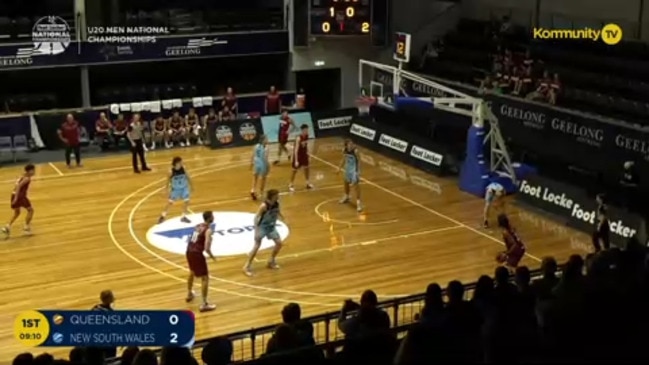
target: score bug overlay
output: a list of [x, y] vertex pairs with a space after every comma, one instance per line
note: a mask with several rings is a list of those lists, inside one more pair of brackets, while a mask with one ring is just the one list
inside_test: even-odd
[[195, 326], [194, 315], [191, 311], [75, 311], [41, 310], [23, 312], [17, 316], [14, 322], [14, 338], [25, 346], [32, 347], [40, 346], [57, 347], [93, 346], [102, 347], [141, 346], [191, 346], [194, 341]]

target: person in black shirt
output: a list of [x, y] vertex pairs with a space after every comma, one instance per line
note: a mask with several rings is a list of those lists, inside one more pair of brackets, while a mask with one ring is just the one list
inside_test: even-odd
[[623, 171], [620, 182], [622, 189], [623, 206], [630, 211], [636, 213], [641, 213], [641, 209], [637, 209], [643, 205], [643, 199], [639, 197], [638, 192], [639, 180], [634, 161], [626, 161], [623, 166]]
[[[114, 293], [110, 290], [105, 290], [100, 293], [100, 303], [96, 305], [91, 309], [94, 311], [100, 311], [104, 312], [109, 311], [107, 312], [113, 311], [112, 306], [115, 300]], [[117, 353], [117, 348], [103, 348], [101, 349], [104, 354], [104, 358], [107, 359], [116, 357]]]
[[608, 208], [605, 202], [605, 196], [602, 194], [598, 194], [596, 198], [597, 204], [595, 228], [594, 232], [592, 236], [592, 241], [596, 252], [601, 251], [602, 245], [607, 251], [610, 247], [610, 226], [607, 214], [608, 214]]

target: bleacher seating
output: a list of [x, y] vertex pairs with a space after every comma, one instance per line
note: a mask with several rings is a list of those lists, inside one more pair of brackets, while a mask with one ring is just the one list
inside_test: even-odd
[[[282, 311], [282, 324], [198, 341], [193, 349], [169, 348], [154, 351], [127, 348], [119, 363], [132, 365], [149, 364], [193, 365], [201, 362], [208, 365], [230, 364], [234, 361], [245, 364], [284, 365], [300, 364], [319, 365], [419, 365], [441, 363], [583, 363], [615, 362], [620, 363], [645, 363], [649, 357], [643, 347], [647, 339], [646, 325], [649, 319], [646, 309], [649, 297], [649, 263], [647, 249], [632, 240], [624, 252], [617, 249], [588, 255], [585, 260], [578, 255], [571, 256], [559, 275], [555, 259], [545, 258], [540, 271], [531, 272], [525, 267], [519, 267], [513, 276], [503, 267], [496, 268], [494, 277], [483, 276], [476, 282], [464, 286], [458, 281], [450, 281], [445, 291], [437, 284], [428, 285], [426, 293], [377, 303], [374, 292], [364, 291], [359, 304], [345, 303], [347, 314], [333, 312], [302, 319], [298, 304], [288, 304]], [[100, 365], [104, 360], [100, 350], [93, 348], [71, 350], [70, 358], [75, 364]], [[54, 364], [53, 359], [43, 355], [35, 362], [32, 354], [20, 354], [21, 364]], [[355, 325], [341, 325], [341, 321], [355, 321]], [[383, 319], [390, 315], [389, 328]]]
[[271, 2], [266, 5], [261, 5], [257, 2], [250, 1], [224, 2], [200, 1], [196, 4], [189, 5], [184, 1], [167, 1], [162, 6], [158, 1], [138, 0], [136, 1], [120, 1], [120, 9], [121, 17], [118, 21], [120, 25], [137, 26], [151, 26], [168, 27], [172, 33], [199, 33], [255, 30], [282, 29], [284, 25], [283, 11], [281, 2], [276, 3], [277, 7]]
[[444, 51], [440, 53], [438, 58], [426, 61], [419, 71], [441, 77], [450, 78], [460, 82], [476, 84], [476, 80], [484, 77], [491, 72], [491, 57], [496, 51], [497, 43], [513, 52], [521, 54], [529, 49], [533, 59], [542, 64], [542, 68], [559, 74], [564, 85], [557, 103], [561, 106], [623, 120], [638, 124], [646, 124], [646, 119], [649, 114], [649, 104], [646, 99], [649, 94], [649, 47], [645, 44], [633, 41], [623, 42], [613, 47], [597, 42], [587, 41], [531, 40], [531, 30], [520, 27], [514, 27], [504, 40], [494, 38], [494, 23], [472, 20], [462, 20], [457, 29], [444, 38]]

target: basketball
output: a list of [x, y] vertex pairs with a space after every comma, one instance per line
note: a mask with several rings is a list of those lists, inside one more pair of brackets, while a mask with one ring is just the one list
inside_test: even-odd
[[496, 255], [496, 261], [499, 263], [504, 263], [506, 261], [507, 257], [506, 253], [505, 252], [501, 252]]

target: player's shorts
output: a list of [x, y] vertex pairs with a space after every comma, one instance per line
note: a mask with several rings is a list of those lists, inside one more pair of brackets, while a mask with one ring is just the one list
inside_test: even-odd
[[354, 171], [346, 171], [344, 175], [344, 181], [349, 184], [353, 185], [358, 184], [359, 180], [359, 176], [358, 172]]
[[508, 266], [513, 267], [517, 267], [519, 263], [524, 256], [526, 251], [524, 246], [516, 249], [512, 252], [507, 255], [506, 256], [506, 262]]
[[264, 176], [268, 175], [269, 169], [267, 168], [269, 167], [264, 164], [255, 164], [253, 170], [254, 175], [259, 176]]
[[16, 200], [15, 204], [13, 203], [14, 199], [14, 195], [11, 195], [11, 197], [10, 204], [12, 209], [18, 209], [23, 208], [28, 209], [32, 207], [30, 200], [26, 197], [20, 197]]
[[203, 277], [208, 275], [208, 268], [207, 261], [203, 253], [191, 252], [186, 252], [186, 258], [189, 269], [193, 274], [194, 276], [199, 277]]
[[258, 230], [258, 235], [257, 233], [256, 239], [261, 240], [259, 239], [267, 238], [271, 240], [279, 240], [280, 238], [279, 234], [275, 226], [272, 227], [260, 226]]
[[288, 143], [289, 135], [287, 134], [279, 134], [278, 139], [278, 143], [282, 145], [284, 145]]
[[186, 189], [173, 189], [170, 191], [169, 198], [170, 201], [177, 201], [181, 200], [185, 201], [189, 200], [190, 197], [190, 193], [189, 189], [185, 188]]
[[494, 201], [496, 197], [496, 193], [494, 191], [488, 190], [485, 194], [485, 202], [487, 205], [491, 205]]
[[309, 167], [309, 157], [307, 156], [298, 156], [298, 158], [293, 161], [293, 167], [294, 169], [307, 168]]

